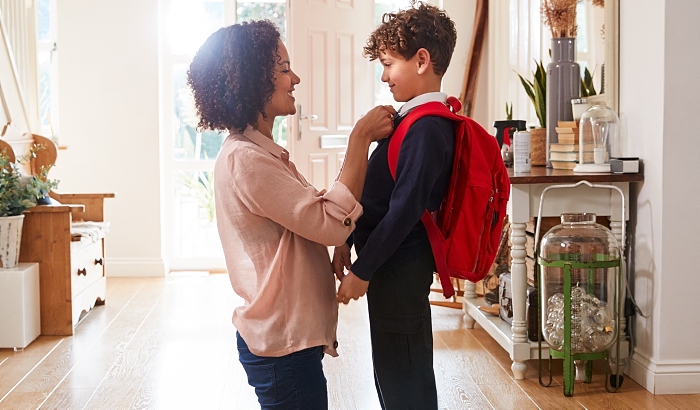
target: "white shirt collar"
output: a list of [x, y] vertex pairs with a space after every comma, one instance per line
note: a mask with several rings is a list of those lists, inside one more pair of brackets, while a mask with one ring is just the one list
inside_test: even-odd
[[447, 98], [447, 94], [442, 92], [429, 92], [415, 97], [408, 101], [399, 109], [398, 113], [399, 117], [404, 115], [414, 108], [418, 106], [429, 102], [436, 101], [440, 102], [445, 103]]

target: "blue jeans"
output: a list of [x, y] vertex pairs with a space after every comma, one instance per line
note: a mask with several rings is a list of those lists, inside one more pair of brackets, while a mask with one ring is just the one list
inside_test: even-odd
[[328, 410], [327, 382], [323, 372], [322, 359], [324, 354], [322, 346], [313, 347], [279, 357], [265, 357], [257, 356], [251, 353], [242, 337], [237, 331], [237, 344], [239, 355], [239, 359], [247, 375], [248, 383], [254, 388], [262, 409], [287, 410]]

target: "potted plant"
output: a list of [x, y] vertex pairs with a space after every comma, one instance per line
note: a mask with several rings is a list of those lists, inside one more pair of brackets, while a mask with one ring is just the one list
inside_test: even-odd
[[[48, 169], [41, 169], [36, 176], [23, 176], [20, 171], [20, 167], [14, 160], [14, 155], [5, 150], [0, 153], [0, 268], [12, 268], [17, 266], [19, 257], [19, 251], [22, 227], [24, 217], [23, 213], [28, 209], [36, 205], [39, 200], [46, 197], [51, 190], [57, 186], [58, 181], [47, 179]], [[34, 156], [40, 148], [36, 146], [30, 150], [30, 156]], [[17, 162], [21, 164], [28, 160], [23, 158]]]
[[540, 127], [530, 128], [531, 148], [531, 165], [536, 166], [546, 166], [546, 72], [541, 61], [536, 62], [536, 68], [534, 72], [532, 81], [524, 78], [522, 75], [518, 74], [522, 84], [535, 109], [535, 112], [539, 122]]

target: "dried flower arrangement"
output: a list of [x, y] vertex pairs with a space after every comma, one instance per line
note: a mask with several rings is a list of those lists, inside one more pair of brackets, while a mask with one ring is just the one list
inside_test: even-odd
[[576, 21], [576, 6], [579, 0], [544, 0], [541, 7], [541, 12], [545, 24], [549, 27], [553, 38], [571, 38], [576, 37], [577, 26]]

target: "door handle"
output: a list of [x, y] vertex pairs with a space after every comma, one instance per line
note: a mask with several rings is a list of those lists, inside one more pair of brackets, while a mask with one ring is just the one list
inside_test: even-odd
[[310, 120], [314, 120], [318, 119], [318, 115], [313, 114], [307, 115], [303, 115], [302, 112], [302, 105], [298, 104], [297, 110], [298, 118], [298, 133], [297, 140], [301, 140], [302, 136], [302, 120], [306, 119]]

